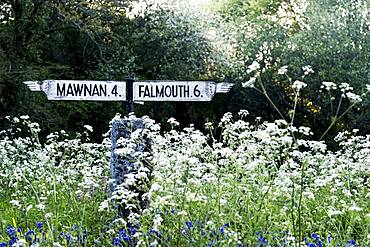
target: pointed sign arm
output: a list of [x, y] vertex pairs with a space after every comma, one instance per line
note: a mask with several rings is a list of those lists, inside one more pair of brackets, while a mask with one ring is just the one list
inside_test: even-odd
[[31, 91], [43, 91], [41, 86], [42, 84], [42, 82], [36, 81], [28, 81], [24, 82]]
[[216, 84], [216, 93], [228, 93], [234, 85], [234, 84], [226, 82], [221, 82]]

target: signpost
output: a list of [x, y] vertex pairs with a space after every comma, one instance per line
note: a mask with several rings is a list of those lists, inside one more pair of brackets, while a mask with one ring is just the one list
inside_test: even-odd
[[[216, 93], [228, 93], [234, 84], [224, 82], [218, 83], [211, 81], [136, 81], [129, 79], [126, 81], [92, 81], [70, 80], [57, 80], [31, 81], [23, 82], [28, 86], [31, 91], [40, 91], [44, 92], [49, 100], [69, 100], [108, 101], [127, 101], [129, 106], [134, 102], [155, 101], [166, 101], [193, 102], [202, 101], [211, 101]], [[129, 113], [133, 110], [129, 108]]]
[[217, 83], [210, 81], [140, 81], [134, 82], [133, 89], [133, 97], [134, 101], [211, 101], [215, 93], [227, 93], [231, 88], [234, 85], [230, 83]]
[[90, 81], [68, 80], [46, 80], [44, 81], [30, 81], [24, 82], [29, 88], [32, 91], [40, 91], [44, 92], [49, 100], [72, 100], [103, 101], [126, 101], [126, 82], [112, 81]]
[[[97, 81], [63, 80], [28, 81], [24, 83], [28, 86], [31, 91], [39, 91], [44, 92], [49, 100], [74, 100], [78, 101], [82, 100], [95, 101], [127, 101], [127, 112], [133, 112], [133, 102], [157, 101], [155, 102], [171, 101], [188, 102], [211, 101], [216, 93], [228, 93], [234, 84], [224, 82], [218, 83], [211, 81], [135, 81], [130, 78], [125, 81]], [[133, 164], [133, 157], [117, 155], [117, 150], [122, 148], [118, 143], [118, 139], [123, 138], [131, 139], [131, 132], [138, 130], [144, 133], [144, 120], [139, 118], [131, 118], [127, 119], [115, 119], [112, 124], [111, 138], [112, 142], [111, 153], [111, 177], [113, 181], [110, 186], [112, 194], [118, 185], [123, 183], [125, 176], [129, 173], [134, 175], [137, 170]], [[135, 148], [137, 152], [142, 152], [150, 146], [150, 140], [145, 140]], [[123, 208], [119, 208], [119, 213], [126, 218], [128, 215]], [[142, 196], [142, 192], [136, 191], [138, 195]], [[142, 207], [146, 204], [141, 201]]]

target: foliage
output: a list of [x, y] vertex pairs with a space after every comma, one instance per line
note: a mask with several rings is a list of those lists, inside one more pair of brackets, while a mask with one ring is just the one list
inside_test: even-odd
[[[285, 121], [279, 120], [272, 123], [264, 122], [252, 124], [242, 119], [248, 116], [248, 111], [241, 111], [236, 119], [229, 113], [225, 114], [220, 123], [222, 133], [220, 141], [214, 138], [211, 124], [206, 124], [210, 134], [206, 135], [191, 126], [181, 131], [175, 130], [179, 124], [174, 118], [167, 122], [174, 128], [161, 136], [159, 125], [149, 118], [144, 118], [147, 130], [133, 132], [131, 139], [119, 140], [127, 144], [116, 153], [123, 157], [131, 156], [133, 162], [141, 168], [134, 174], [127, 174], [124, 183], [118, 185], [113, 193], [109, 193], [108, 143], [94, 144], [89, 142], [88, 134], [92, 126], [85, 126], [86, 131], [74, 139], [68, 138], [64, 132], [50, 134], [45, 145], [38, 142], [39, 125], [29, 121], [28, 117], [13, 118], [11, 128], [2, 131], [0, 164], [1, 186], [0, 216], [3, 220], [1, 224], [0, 243], [32, 243], [41, 246], [76, 246], [93, 245], [124, 246], [129, 245], [146, 246], [158, 244], [166, 246], [180, 245], [257, 246], [296, 246], [300, 243], [310, 246], [369, 246], [369, 182], [369, 136], [360, 136], [347, 132], [339, 133], [335, 139], [341, 148], [336, 152], [328, 151], [325, 142], [311, 141], [312, 131], [306, 127], [293, 128]], [[143, 137], [152, 139], [152, 153], [137, 153], [133, 148]], [[130, 188], [147, 184], [149, 177], [151, 182], [142, 198], [136, 196]], [[119, 218], [117, 208], [124, 209], [126, 217]], [[139, 200], [147, 200], [148, 204], [143, 208]]]
[[[161, 239], [148, 235], [142, 235], [146, 245], [154, 242], [170, 246], [175, 243], [181, 245], [247, 245], [256, 246], [265, 238], [265, 244], [275, 246], [281, 245], [293, 246], [312, 233], [325, 237], [330, 235], [334, 240], [331, 244], [343, 242], [347, 239], [355, 239], [362, 247], [368, 244], [368, 230], [365, 226], [369, 223], [367, 198], [369, 191], [367, 177], [369, 173], [367, 165], [369, 158], [368, 146], [369, 137], [349, 136], [345, 133], [338, 135], [336, 139], [341, 147], [340, 151], [334, 153], [327, 150], [325, 143], [308, 140], [311, 133], [310, 128], [302, 127], [293, 130], [297, 138], [296, 142], [286, 121], [266, 122], [254, 125], [240, 119], [235, 121], [229, 112], [221, 119], [222, 139], [218, 141], [190, 127], [180, 131], [173, 130], [158, 139], [153, 153], [154, 175], [153, 184], [149, 192], [150, 204], [142, 216], [141, 227], [144, 231], [150, 229], [161, 234]], [[242, 111], [239, 116], [245, 117], [248, 112]], [[179, 124], [172, 120], [173, 126]]]
[[[282, 1], [274, 11], [267, 12], [256, 19], [243, 19], [243, 26], [237, 21], [237, 28], [230, 33], [238, 42], [235, 46], [236, 57], [234, 62], [240, 66], [235, 66], [234, 76], [239, 75], [238, 82], [249, 81], [253, 76], [249, 75], [249, 67], [255, 60], [260, 64], [261, 76], [267, 92], [283, 114], [286, 119], [289, 114], [289, 110], [293, 108], [294, 100], [291, 95], [292, 90], [290, 81], [276, 73], [282, 66], [287, 66], [291, 78], [300, 78], [304, 70], [308, 66], [315, 72], [305, 77], [305, 81], [308, 86], [300, 97], [300, 101], [297, 107], [298, 111], [297, 120], [301, 123], [311, 126], [315, 126], [315, 135], [319, 138], [331, 122], [332, 115], [329, 98], [317, 93], [323, 81], [329, 81], [339, 83], [347, 83], [354, 88], [354, 93], [360, 95], [366, 91], [366, 85], [369, 79], [368, 74], [369, 69], [368, 58], [368, 40], [369, 26], [368, 19], [368, 2], [362, 1]], [[364, 98], [362, 105], [352, 109], [348, 115], [335, 125], [336, 131], [331, 130], [327, 138], [332, 139], [338, 130], [344, 128], [359, 128], [361, 133], [367, 133], [368, 98]], [[251, 93], [246, 91], [235, 97], [246, 99], [238, 104], [244, 104], [251, 113], [258, 111], [248, 98]], [[343, 109], [347, 109], [352, 103], [346, 99], [342, 103]], [[238, 18], [245, 18], [249, 14], [243, 11]], [[275, 116], [265, 119], [275, 119], [279, 114], [275, 111]], [[229, 108], [234, 112], [236, 108]]]

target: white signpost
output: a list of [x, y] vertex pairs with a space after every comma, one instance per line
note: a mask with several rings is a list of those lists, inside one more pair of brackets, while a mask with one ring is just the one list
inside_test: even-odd
[[216, 93], [228, 93], [234, 84], [224, 82], [218, 83], [211, 81], [131, 81], [133, 88], [127, 86], [125, 81], [90, 81], [68, 80], [46, 80], [44, 81], [30, 81], [24, 82], [31, 91], [40, 91], [44, 92], [49, 100], [69, 100], [110, 101], [129, 101], [129, 104], [133, 102], [156, 101], [176, 101], [183, 102], [188, 101], [192, 102], [199, 101], [211, 101], [213, 97]]
[[233, 84], [229, 83], [216, 83], [212, 81], [135, 81], [133, 84], [133, 101], [201, 101], [211, 101], [215, 93], [225, 93], [229, 92]]
[[[127, 106], [126, 110], [129, 112], [133, 111], [133, 102], [158, 101], [175, 101], [184, 102], [189, 101], [193, 102], [202, 101], [211, 101], [213, 97], [216, 93], [228, 93], [234, 84], [224, 82], [218, 83], [211, 81], [135, 81], [129, 78], [125, 81], [96, 81], [62, 80], [28, 81], [24, 83], [28, 86], [31, 91], [40, 91], [44, 92], [49, 100], [73, 100], [78, 101], [82, 100], [99, 101], [127, 101]], [[112, 124], [112, 132], [111, 136], [112, 140], [111, 159], [111, 175], [113, 183], [111, 183], [111, 193], [113, 193], [117, 184], [124, 182], [126, 173], [136, 173], [132, 168], [132, 163], [133, 157], [119, 156], [116, 151], [120, 147], [118, 143], [118, 138], [130, 138], [132, 131], [145, 128], [143, 119], [115, 119]], [[142, 152], [146, 149], [150, 149], [150, 140], [143, 143], [138, 144], [137, 151]], [[120, 215], [126, 218], [127, 210], [119, 208]], [[142, 191], [135, 190], [141, 199]], [[143, 208], [146, 202], [141, 202]]]
[[29, 88], [32, 91], [40, 91], [44, 92], [49, 100], [73, 100], [104, 101], [126, 101], [126, 81], [89, 81], [67, 80], [46, 80], [44, 81], [30, 81], [24, 82]]

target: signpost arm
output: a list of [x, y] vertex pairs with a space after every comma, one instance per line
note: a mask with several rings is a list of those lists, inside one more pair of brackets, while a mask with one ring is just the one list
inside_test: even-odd
[[127, 89], [127, 101], [126, 106], [127, 112], [128, 114], [134, 111], [133, 102], [133, 87], [134, 79], [132, 77], [128, 77], [127, 79], [126, 77]]

